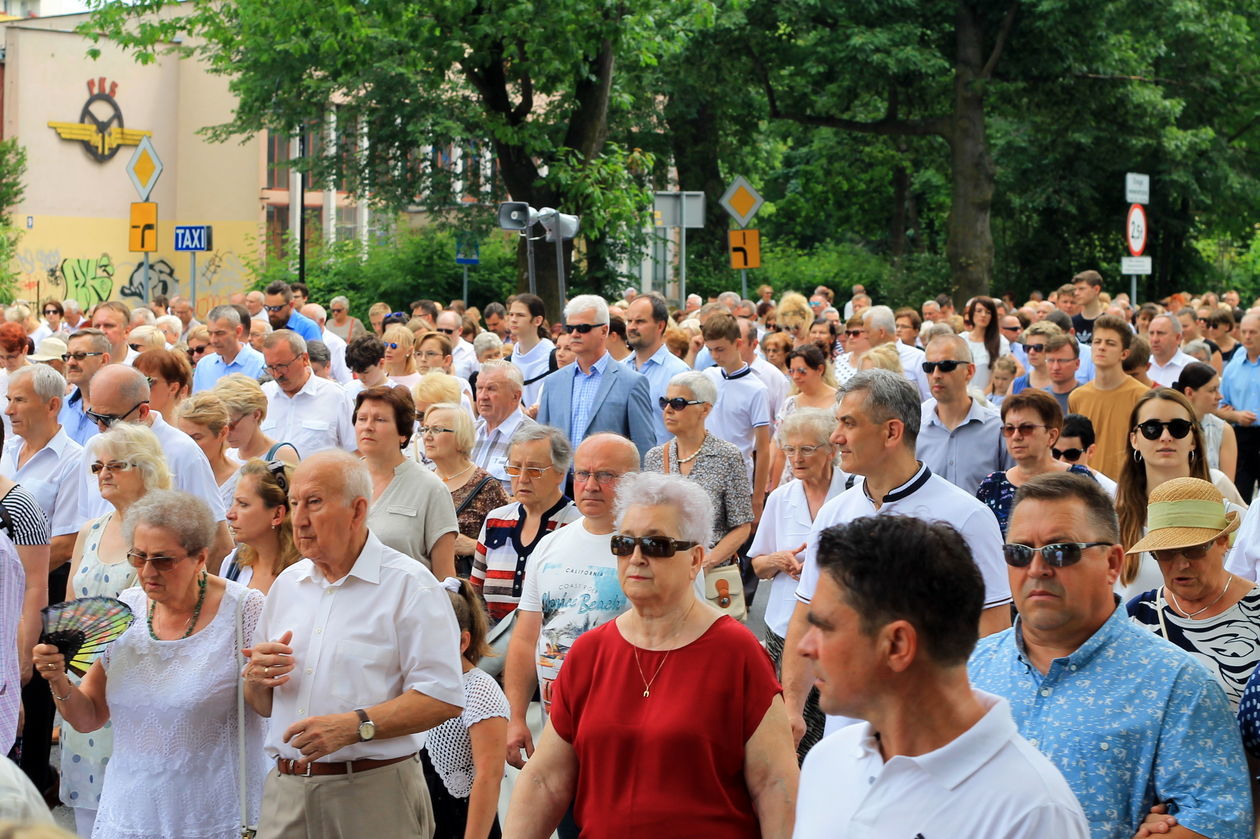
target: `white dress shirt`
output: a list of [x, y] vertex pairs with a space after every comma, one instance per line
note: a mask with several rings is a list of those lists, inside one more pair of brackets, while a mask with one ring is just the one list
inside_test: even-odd
[[[198, 445], [183, 431], [165, 422], [159, 411], [149, 411], [152, 423], [148, 426], [158, 439], [172, 478], [172, 488], [192, 494], [207, 503], [216, 522], [225, 520], [225, 509], [219, 487], [207, 458]], [[101, 497], [97, 477], [91, 474], [90, 467], [95, 458], [90, 448], [84, 447], [80, 461], [79, 472], [79, 507], [80, 525], [113, 510], [111, 505]]]
[[345, 357], [347, 342], [339, 336], [329, 330], [325, 327], [322, 332], [321, 339], [329, 349], [330, 355], [330, 374], [334, 380], [344, 386], [352, 381], [353, 377], [346, 364]]
[[[329, 583], [310, 559], [303, 559], [283, 571], [274, 582], [255, 635], [254, 643], [275, 640], [291, 630], [294, 665], [289, 681], [275, 689], [265, 749], [269, 757], [300, 758], [297, 748], [281, 741], [286, 730], [294, 723], [312, 716], [345, 713], [383, 703], [412, 690], [460, 708], [465, 704], [459, 643], [460, 633], [447, 592], [423, 564], [385, 546], [371, 533], [348, 575]], [[351, 744], [320, 760], [337, 762], [366, 759], [388, 760], [416, 753], [424, 742], [423, 733]]]
[[459, 337], [454, 344], [452, 352], [452, 364], [453, 374], [466, 381], [473, 372], [479, 371], [480, 367], [475, 351], [472, 344]]
[[337, 448], [353, 451], [356, 447], [351, 411], [344, 392], [335, 382], [318, 377], [311, 372], [307, 381], [294, 397], [288, 397], [274, 380], [261, 386], [268, 399], [268, 413], [261, 426], [263, 432], [276, 441], [292, 443], [303, 458], [321, 451]]
[[[755, 355], [751, 365], [755, 374], [766, 387], [767, 393], [769, 414], [772, 420], [777, 417], [788, 395], [790, 387], [790, 382], [783, 372], [763, 358]], [[657, 405], [652, 405], [654, 411]]]
[[1187, 364], [1195, 362], [1196, 358], [1178, 349], [1167, 364], [1161, 365], [1152, 354], [1148, 368], [1148, 376], [1161, 387], [1172, 387], [1178, 378], [1182, 370]]
[[82, 463], [82, 447], [68, 436], [64, 428], [60, 428], [44, 447], [33, 454], [20, 469], [17, 464], [27, 442], [17, 435], [7, 439], [0, 455], [0, 473], [20, 484], [32, 494], [48, 518], [51, 537], [77, 533], [83, 522], [79, 517], [78, 498], [80, 483], [75, 471]]

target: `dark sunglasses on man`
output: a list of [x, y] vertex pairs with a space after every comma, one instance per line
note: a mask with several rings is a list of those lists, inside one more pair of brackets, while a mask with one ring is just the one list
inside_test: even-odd
[[566, 333], [570, 334], [576, 331], [577, 332], [584, 335], [601, 326], [606, 324], [564, 324], [563, 328]]
[[108, 428], [120, 421], [124, 420], [142, 406], [148, 404], [148, 400], [142, 400], [134, 405], [131, 409], [122, 414], [117, 415], [101, 413], [91, 410], [86, 410], [85, 415], [95, 423], [103, 428]]
[[1055, 459], [1061, 460], [1066, 462], [1075, 463], [1084, 454], [1084, 450], [1080, 448], [1072, 448], [1064, 449], [1052, 448], [1052, 454]]
[[955, 360], [944, 360], [940, 361], [926, 361], [921, 364], [923, 371], [927, 374], [933, 374], [938, 367], [944, 373], [948, 374], [954, 372], [958, 367], [966, 364], [966, 362]]
[[1085, 550], [1100, 546], [1110, 546], [1114, 544], [1110, 542], [1064, 542], [1044, 545], [1038, 548], [1016, 543], [1007, 543], [1003, 545], [1004, 558], [1007, 564], [1016, 568], [1024, 568], [1031, 564], [1033, 556], [1039, 553], [1046, 564], [1056, 568], [1068, 567], [1080, 561]]

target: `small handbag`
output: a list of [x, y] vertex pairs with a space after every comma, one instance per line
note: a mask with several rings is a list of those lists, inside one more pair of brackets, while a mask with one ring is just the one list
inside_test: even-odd
[[[740, 567], [736, 560], [732, 559], [720, 566], [710, 568], [703, 571], [706, 600], [716, 608], [738, 621], [742, 621], [748, 616]], [[663, 446], [663, 470], [665, 474], [670, 474], [669, 442]]]

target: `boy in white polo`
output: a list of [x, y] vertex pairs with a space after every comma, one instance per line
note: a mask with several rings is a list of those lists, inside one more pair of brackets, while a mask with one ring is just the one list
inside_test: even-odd
[[702, 327], [703, 340], [716, 365], [702, 371], [714, 382], [719, 396], [706, 422], [706, 429], [717, 437], [736, 445], [743, 454], [753, 489], [752, 504], [755, 518], [759, 518], [764, 502], [770, 455], [770, 421], [768, 391], [753, 369], [740, 355], [744, 344], [737, 319], [724, 311], [709, 316]]
[[977, 639], [986, 586], [961, 536], [947, 524], [900, 516], [871, 516], [824, 530], [816, 553], [821, 575], [809, 611], [809, 628], [798, 651], [815, 662], [823, 711], [865, 719], [821, 741], [806, 757], [799, 784], [794, 839], [887, 839], [891, 837], [984, 837], [1086, 839], [1090, 834], [1082, 809], [1058, 769], [1018, 733], [1006, 700], [971, 688], [966, 664]]

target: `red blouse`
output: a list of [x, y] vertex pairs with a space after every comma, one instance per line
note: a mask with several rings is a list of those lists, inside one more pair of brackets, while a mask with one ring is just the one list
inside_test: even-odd
[[[706, 839], [758, 839], [760, 827], [744, 777], [745, 744], [760, 725], [774, 697], [782, 692], [769, 658], [749, 630], [728, 616], [721, 616], [694, 642], [669, 652], [637, 650], [621, 635], [614, 620], [583, 634], [573, 646], [555, 684], [550, 720], [556, 732], [576, 750], [579, 766], [573, 812], [584, 839], [698, 837]], [[643, 697], [645, 679], [651, 682], [650, 697]]]

